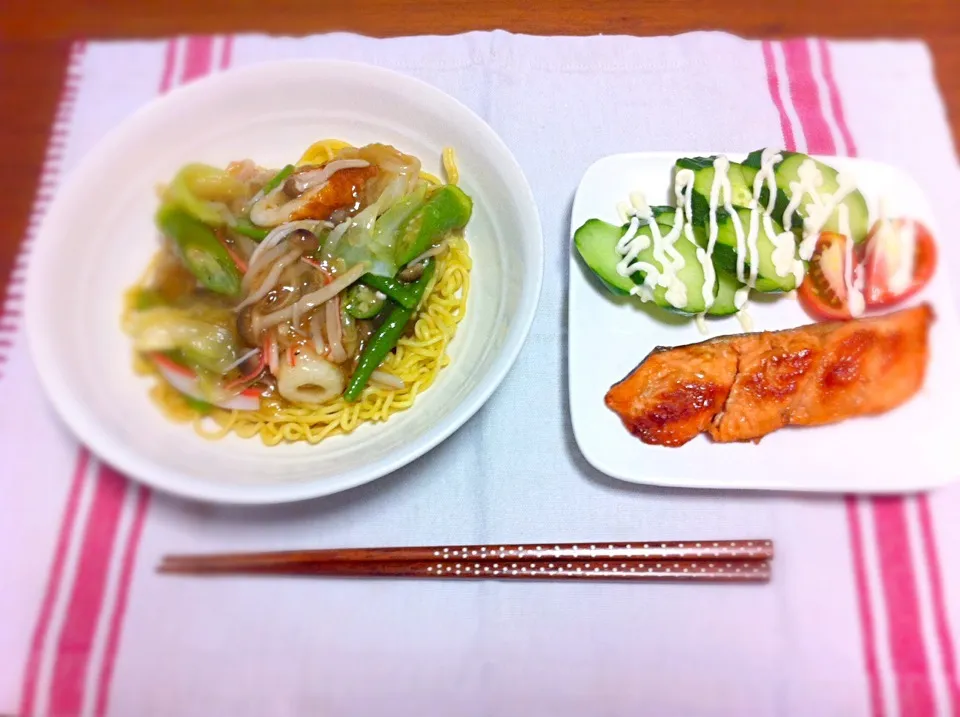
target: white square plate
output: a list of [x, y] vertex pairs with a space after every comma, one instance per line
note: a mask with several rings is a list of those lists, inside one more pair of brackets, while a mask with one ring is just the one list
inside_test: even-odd
[[[945, 272], [939, 270], [930, 285], [908, 304], [930, 301], [937, 317], [931, 331], [930, 361], [924, 388], [906, 404], [882, 416], [857, 418], [833, 425], [809, 428], [783, 428], [757, 443], [716, 444], [703, 434], [679, 448], [646, 445], [631, 435], [603, 400], [608, 388], [628, 374], [655, 347], [695, 343], [705, 339], [693, 322], [631, 299], [611, 297], [572, 251], [569, 294], [569, 393], [574, 436], [585, 457], [598, 470], [624, 481], [671, 486], [846, 492], [908, 492], [932, 488], [960, 477], [960, 445], [954, 415], [960, 400], [960, 327]], [[617, 205], [633, 191], [643, 190], [650, 204], [667, 204], [674, 163], [678, 157], [709, 156], [717, 152], [661, 152], [612, 155], [597, 161], [585, 172], [573, 204], [571, 234], [590, 217], [618, 223]], [[916, 183], [898, 169], [872, 161], [830, 156], [821, 160], [856, 177], [874, 218], [882, 196], [890, 216], [910, 216], [925, 223], [940, 243], [948, 239], [936, 227], [931, 206]], [[813, 322], [796, 301], [783, 296], [775, 300], [751, 301], [748, 305], [755, 331], [786, 329]], [[710, 337], [743, 332], [736, 317], [708, 320]], [[732, 161], [741, 161], [745, 155], [727, 154]]]

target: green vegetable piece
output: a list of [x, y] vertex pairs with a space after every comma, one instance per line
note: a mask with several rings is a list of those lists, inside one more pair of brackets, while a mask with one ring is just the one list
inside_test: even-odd
[[413, 213], [423, 206], [427, 192], [425, 186], [420, 186], [387, 209], [376, 221], [368, 248], [372, 267], [370, 273], [389, 278], [394, 276], [398, 269], [396, 262], [396, 243], [402, 229]]
[[443, 186], [431, 195], [424, 204], [409, 217], [401, 230], [396, 245], [396, 257], [398, 266], [403, 266], [426, 251], [449, 231], [462, 228], [467, 224], [471, 216], [473, 204], [471, 198], [455, 185], [448, 185]]
[[153, 289], [139, 288], [135, 294], [133, 302], [133, 308], [137, 311], [144, 311], [156, 307], [165, 305], [165, 301], [158, 291]]
[[344, 308], [353, 318], [363, 319], [372, 318], [382, 309], [386, 300], [384, 296], [368, 286], [361, 284], [355, 284], [348, 289]]
[[171, 239], [181, 260], [204, 287], [217, 293], [232, 297], [240, 295], [242, 275], [226, 249], [209, 227], [177, 206], [166, 204], [159, 209], [156, 216], [156, 224], [163, 234]]
[[242, 197], [246, 191], [246, 186], [226, 171], [212, 166], [198, 163], [194, 163], [183, 166], [168, 186], [164, 194], [164, 201], [178, 206], [193, 217], [206, 224], [213, 226], [224, 225], [226, 216], [223, 206], [219, 206], [213, 202], [223, 203]]
[[[378, 368], [388, 354], [396, 345], [403, 333], [405, 327], [414, 314], [415, 308], [408, 308], [398, 304], [394, 306], [386, 320], [368, 342], [360, 356], [358, 363], [344, 394], [345, 399], [351, 402], [357, 400], [368, 382], [372, 373]], [[424, 294], [427, 286], [435, 271], [435, 263], [431, 258], [420, 279], [411, 285], [411, 290], [414, 292], [418, 305]]]
[[162, 306], [132, 313], [125, 324], [125, 329], [133, 339], [134, 347], [139, 351], [146, 353], [163, 352], [175, 363], [186, 366], [196, 372], [206, 370], [221, 375], [233, 364], [238, 355], [238, 342], [234, 333], [235, 319], [232, 311], [226, 310], [219, 317], [210, 312]]
[[370, 274], [392, 278], [397, 273], [396, 252], [396, 239], [409, 217], [424, 204], [425, 188], [418, 188], [393, 203], [378, 217], [380, 209], [379, 200], [352, 218], [350, 227], [334, 245], [329, 240], [329, 236], [324, 240], [322, 257], [328, 261], [342, 260], [348, 267], [361, 262], [368, 264]]
[[239, 218], [231, 227], [234, 231], [251, 239], [259, 243], [268, 235], [270, 230], [261, 228], [255, 225], [248, 218]]
[[384, 277], [368, 273], [359, 278], [361, 283], [384, 294], [395, 302], [406, 308], [411, 309], [416, 307], [418, 300], [414, 292], [411, 284], [407, 284], [393, 278]]
[[262, 190], [262, 194], [265, 196], [277, 188], [288, 177], [292, 174], [295, 168], [293, 164], [288, 164], [281, 169], [272, 179], [265, 184]]
[[192, 409], [203, 415], [208, 414], [214, 407], [213, 405], [205, 401], [183, 394], [183, 397], [188, 406]]

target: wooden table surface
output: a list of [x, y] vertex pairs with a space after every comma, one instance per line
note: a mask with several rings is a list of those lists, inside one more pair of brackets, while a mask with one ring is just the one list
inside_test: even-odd
[[960, 0], [769, 0], [735, 3], [712, 0], [533, 0], [486, 0], [469, 3], [434, 0], [405, 1], [397, 0], [299, 0], [292, 2], [261, 0], [103, 0], [85, 2], [74, 0], [0, 0], [0, 284], [4, 288], [15, 252], [24, 233], [63, 76], [70, 40], [77, 38], [119, 38], [167, 36], [171, 34], [257, 32], [299, 35], [343, 29], [375, 36], [442, 34], [499, 28], [521, 33], [582, 35], [597, 34], [669, 35], [692, 30], [721, 29], [749, 37], [812, 35], [841, 38], [921, 38], [930, 45], [956, 140], [960, 137]]

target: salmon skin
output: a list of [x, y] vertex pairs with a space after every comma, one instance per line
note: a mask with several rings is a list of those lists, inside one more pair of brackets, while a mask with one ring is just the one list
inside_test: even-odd
[[881, 316], [847, 321], [813, 324], [788, 330], [727, 336], [685, 346], [654, 349], [634, 371], [607, 391], [605, 404], [620, 416], [627, 429], [646, 444], [681, 446], [703, 431], [716, 442], [755, 441], [782, 427], [830, 424], [854, 417], [884, 413], [906, 402], [922, 387], [928, 358], [928, 333], [935, 316], [930, 306], [926, 304]]

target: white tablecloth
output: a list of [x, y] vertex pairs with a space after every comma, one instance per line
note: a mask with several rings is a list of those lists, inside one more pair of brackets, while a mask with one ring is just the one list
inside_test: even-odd
[[[500, 715], [815, 716], [960, 714], [956, 645], [960, 616], [960, 486], [923, 497], [877, 499], [669, 490], [623, 484], [592, 471], [577, 451], [567, 413], [565, 300], [570, 203], [581, 174], [592, 161], [608, 153], [638, 150], [748, 150], [767, 145], [864, 156], [898, 164], [918, 177], [939, 211], [944, 270], [960, 269], [951, 223], [960, 185], [955, 154], [926, 48], [918, 43], [748, 42], [718, 33], [667, 38], [536, 38], [496, 32], [378, 40], [343, 34], [295, 39], [244, 36], [76, 45], [45, 167], [32, 229], [57, 183], [98, 140], [162, 89], [225, 67], [289, 57], [330, 57], [375, 63], [419, 77], [462, 100], [492, 125], [519, 158], [540, 205], [547, 254], [543, 296], [529, 339], [509, 377], [481, 412], [442, 446], [395, 475], [326, 499], [278, 508], [229, 508], [186, 502], [139, 488], [98, 463], [62, 428], [41, 396], [26, 348], [20, 318], [24, 256], [13, 273], [0, 333], [0, 714], [148, 716], [373, 715]], [[161, 553], [343, 546], [771, 536], [779, 547], [773, 583], [767, 586], [729, 586], [160, 578], [152, 571]]]

